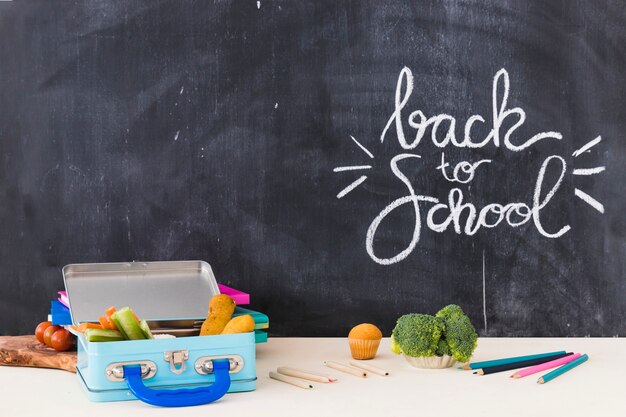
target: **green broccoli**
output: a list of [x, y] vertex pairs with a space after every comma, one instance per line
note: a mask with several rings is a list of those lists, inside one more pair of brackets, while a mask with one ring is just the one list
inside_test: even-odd
[[401, 316], [398, 320], [391, 336], [391, 351], [397, 354], [403, 353], [408, 356], [416, 357], [423, 356], [439, 356], [448, 355], [460, 362], [468, 362], [477, 345], [477, 334], [470, 320], [458, 305], [451, 304], [440, 310], [435, 317], [424, 314], [409, 314]]
[[445, 321], [450, 318], [454, 316], [464, 316], [465, 314], [459, 305], [451, 304], [446, 306], [437, 312], [435, 316]]
[[392, 333], [390, 340], [390, 348], [393, 353], [397, 354], [401, 354], [402, 352], [393, 335]]
[[450, 348], [446, 340], [442, 337], [439, 341], [436, 353], [437, 356], [441, 356], [446, 355], [451, 356], [450, 349]]
[[468, 362], [477, 345], [477, 334], [469, 318], [464, 313], [460, 307], [456, 305], [448, 305], [439, 311], [435, 316], [444, 321], [445, 325], [444, 339], [449, 348], [449, 355], [453, 356], [458, 362]]
[[398, 319], [395, 327], [392, 332], [392, 350], [396, 353], [401, 352], [408, 356], [416, 357], [423, 356], [434, 356], [437, 350], [439, 341], [444, 330], [445, 326], [443, 321], [432, 316], [423, 314], [408, 314], [402, 316]]

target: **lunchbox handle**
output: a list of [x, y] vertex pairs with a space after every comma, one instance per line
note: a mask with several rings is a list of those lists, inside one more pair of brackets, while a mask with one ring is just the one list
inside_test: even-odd
[[213, 363], [213, 373], [215, 376], [215, 381], [212, 385], [208, 386], [190, 389], [152, 389], [145, 386], [142, 380], [142, 373], [140, 365], [124, 365], [124, 376], [131, 392], [140, 400], [151, 405], [167, 407], [176, 407], [200, 405], [210, 403], [219, 399], [229, 390], [231, 381], [229, 373], [230, 364], [228, 360], [215, 360]]

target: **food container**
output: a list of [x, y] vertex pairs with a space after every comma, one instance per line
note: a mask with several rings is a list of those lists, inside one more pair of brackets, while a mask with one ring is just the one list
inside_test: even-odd
[[441, 356], [419, 357], [414, 357], [403, 355], [409, 364], [416, 368], [433, 369], [439, 369], [448, 368], [454, 365], [456, 361], [453, 357], [446, 355]]
[[176, 261], [93, 264], [71, 264], [63, 268], [64, 281], [70, 303], [73, 325], [95, 320], [110, 306], [130, 306], [140, 318], [147, 320], [154, 334], [167, 333], [180, 336], [175, 338], [105, 342], [89, 342], [81, 333], [77, 333], [78, 345], [77, 378], [91, 401], [115, 401], [139, 399], [152, 405], [167, 406], [181, 406], [205, 404], [216, 400], [228, 392], [253, 391], [256, 387], [255, 350], [255, 332], [209, 336], [197, 336], [197, 325], [206, 317], [209, 299], [220, 292], [210, 266], [204, 261]]

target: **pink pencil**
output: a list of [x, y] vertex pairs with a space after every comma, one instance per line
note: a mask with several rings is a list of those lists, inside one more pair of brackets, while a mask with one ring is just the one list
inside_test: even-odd
[[520, 378], [539, 372], [566, 364], [580, 357], [582, 355], [578, 353], [570, 355], [551, 361], [528, 368], [518, 371], [509, 377], [516, 378]]

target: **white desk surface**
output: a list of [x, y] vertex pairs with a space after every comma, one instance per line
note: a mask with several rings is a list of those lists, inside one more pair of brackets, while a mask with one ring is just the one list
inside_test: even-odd
[[[473, 359], [477, 361], [535, 353], [562, 350], [587, 353], [591, 359], [570, 372], [544, 385], [536, 384], [537, 375], [516, 380], [509, 378], [510, 372], [481, 376], [453, 368], [441, 370], [424, 370], [413, 368], [401, 357], [393, 354], [388, 350], [389, 339], [383, 339], [376, 359], [367, 362], [389, 370], [392, 374], [387, 377], [372, 375], [366, 378], [359, 378], [327, 368], [322, 363], [326, 360], [345, 362], [351, 360], [346, 338], [270, 338], [269, 342], [257, 346], [257, 390], [253, 392], [228, 394], [217, 402], [201, 406], [180, 408], [156, 408], [138, 401], [103, 403], [90, 403], [79, 386], [76, 375], [64, 371], [28, 368], [0, 367], [0, 416], [91, 416], [220, 416], [376, 416], [383, 417], [406, 416], [416, 417], [427, 416], [626, 416], [626, 382], [623, 359], [626, 352], [626, 338], [481, 338]], [[339, 382], [329, 384], [314, 383], [314, 389], [306, 390], [269, 379], [268, 372], [279, 366], [291, 366], [338, 376]]]

